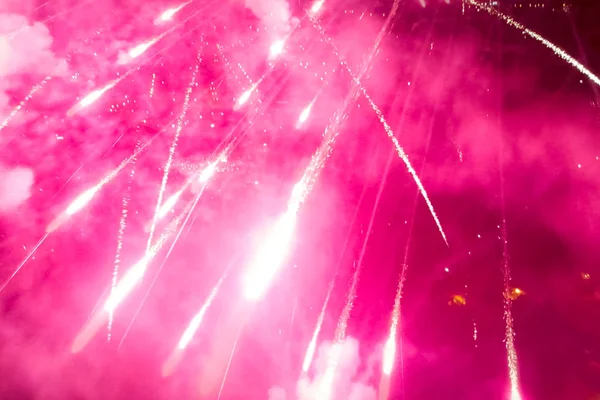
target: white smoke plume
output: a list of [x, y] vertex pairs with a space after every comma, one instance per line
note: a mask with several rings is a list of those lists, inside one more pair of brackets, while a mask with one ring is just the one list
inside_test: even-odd
[[[338, 348], [339, 361], [334, 380], [331, 400], [376, 400], [377, 396], [376, 390], [368, 384], [371, 366], [361, 364], [358, 340], [348, 337]], [[297, 383], [295, 396], [286, 396], [284, 389], [275, 386], [269, 390], [269, 400], [316, 400], [325, 374], [333, 347], [332, 342], [323, 342], [320, 347], [314, 365], [314, 373], [313, 377], [305, 376], [301, 377]]]
[[0, 116], [9, 104], [10, 98], [6, 95], [6, 91], [16, 84], [16, 76], [24, 74], [31, 74], [45, 76], [50, 74], [55, 75], [64, 75], [68, 69], [66, 63], [57, 59], [51, 49], [53, 40], [49, 30], [43, 23], [37, 22], [31, 24], [26, 16], [14, 14], [0, 14]]
[[246, 7], [254, 13], [256, 17], [260, 19], [263, 24], [268, 30], [272, 30], [276, 33], [281, 34], [287, 33], [290, 29], [291, 17], [291, 12], [287, 0], [245, 0]]
[[31, 193], [31, 187], [33, 184], [34, 178], [34, 174], [32, 170], [28, 168], [18, 167], [10, 169], [0, 166], [0, 212], [6, 212], [11, 211], [20, 205], [30, 197]]

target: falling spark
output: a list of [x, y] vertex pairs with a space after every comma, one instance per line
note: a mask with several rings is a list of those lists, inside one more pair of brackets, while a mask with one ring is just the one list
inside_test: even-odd
[[200, 64], [202, 60], [199, 51], [197, 57], [197, 61], [189, 84], [187, 88], [181, 113], [178, 118], [176, 131], [169, 149], [168, 158], [165, 166], [154, 214], [146, 247], [146, 252], [148, 253], [152, 241], [158, 218], [171, 167], [174, 155], [178, 142], [180, 136], [183, 129], [183, 125], [188, 109], [192, 91], [196, 81], [196, 77], [198, 73]]
[[154, 72], [152, 75], [151, 85], [149, 93], [150, 98], [152, 98], [154, 93], [155, 87], [155, 83], [156, 75]]
[[478, 8], [486, 11], [490, 14], [495, 16], [501, 19], [509, 25], [521, 31], [544, 45], [555, 53], [559, 57], [575, 68], [580, 72], [585, 75], [593, 82], [600, 87], [600, 78], [593, 73], [568, 53], [556, 45], [535, 32], [527, 28], [522, 24], [514, 20], [513, 18], [498, 11], [492, 7], [473, 0], [467, 0], [473, 5]]
[[209, 296], [204, 304], [198, 313], [193, 318], [184, 332], [178, 344], [178, 350], [184, 350], [188, 346], [191, 340], [197, 331], [201, 323], [206, 312], [212, 303], [217, 294], [224, 277], [222, 277], [212, 290]]
[[270, 48], [269, 59], [271, 60], [276, 58], [280, 55], [281, 55], [284, 49], [285, 42], [283, 39], [279, 39], [272, 43], [272, 44]]
[[[317, 324], [303, 362], [303, 372], [306, 373], [310, 367], [313, 358], [317, 340], [321, 329], [325, 314], [333, 289], [339, 268], [342, 263], [345, 252], [348, 245], [351, 233], [367, 190], [367, 184], [365, 184], [355, 208], [353, 216], [350, 223], [350, 227], [336, 267], [336, 273], [330, 284], [321, 312], [317, 321]], [[372, 163], [372, 167], [376, 166]]]
[[154, 23], [157, 25], [171, 21], [176, 14], [189, 4], [191, 3], [191, 0], [190, 0], [176, 7], [171, 8], [166, 10], [158, 17], [156, 19]]
[[31, 90], [30, 90], [25, 98], [12, 110], [0, 124], [0, 131], [2, 131], [10, 122], [19, 111], [30, 101], [34, 94], [42, 88], [46, 83], [52, 79], [52, 75], [48, 75], [39, 83], [33, 86]]
[[[347, 70], [353, 78], [353, 84], [343, 108], [347, 108], [351, 101], [355, 100], [362, 86], [360, 81], [370, 68], [374, 56], [378, 50], [383, 37], [392, 24], [393, 19], [398, 9], [399, 0], [395, 0], [390, 13], [384, 24], [379, 32], [372, 50], [368, 57], [365, 60], [358, 76], [354, 75], [347, 64], [340, 55], [332, 41], [325, 33], [323, 29], [317, 21], [312, 17], [311, 20], [316, 28], [332, 46], [341, 63], [345, 65]], [[334, 343], [339, 345], [345, 339], [347, 324], [353, 305], [359, 275], [367, 241], [371, 231], [375, 213], [383, 187], [381, 183], [377, 197], [369, 226], [361, 254], [359, 258], [359, 264], [356, 268], [346, 304], [338, 322], [334, 339]], [[335, 350], [329, 357], [327, 368], [323, 380], [319, 385], [318, 394], [318, 400], [329, 400], [331, 396], [333, 381], [338, 362]], [[334, 132], [328, 141], [326, 151], [330, 153], [337, 133]], [[343, 120], [338, 114], [333, 117], [338, 126], [335, 126], [337, 132]], [[385, 177], [389, 171], [391, 157], [387, 164]], [[363, 88], [363, 93], [367, 92]]]
[[176, 230], [188, 210], [187, 209], [175, 219], [157, 241], [144, 256], [125, 273], [109, 296], [100, 310], [94, 314], [90, 320], [78, 334], [73, 342], [71, 349], [71, 353], [77, 353], [83, 349], [100, 328], [103, 325], [108, 321], [108, 318], [142, 279], [150, 263], [166, 242]]
[[332, 292], [334, 281], [332, 280], [327, 293], [325, 300], [318, 318], [316, 327], [306, 352], [303, 363], [302, 368], [305, 373], [309, 370], [314, 354], [316, 347], [316, 343], [321, 329], [325, 314], [329, 301]]
[[143, 54], [160, 39], [160, 36], [158, 37], [150, 40], [144, 43], [140, 44], [129, 50], [128, 54], [131, 60], [135, 59]]
[[319, 12], [321, 9], [324, 3], [324, 0], [318, 0], [314, 2], [310, 9], [310, 11], [313, 15]]
[[151, 144], [154, 139], [159, 135], [157, 134], [152, 138], [141, 146], [137, 147], [133, 154], [121, 162], [116, 168], [111, 171], [93, 187], [87, 190], [75, 198], [69, 205], [63, 213], [59, 214], [47, 227], [45, 232], [49, 233], [53, 232], [69, 220], [70, 217], [83, 209], [105, 185], [112, 181], [117, 175], [121, 171], [134, 160], [145, 148]]
[[159, 220], [162, 219], [174, 208], [183, 192], [183, 190], [178, 190], [178, 191], [165, 201], [159, 209], [157, 217]]
[[207, 311], [210, 307], [219, 290], [221, 285], [227, 274], [227, 270], [213, 288], [205, 302], [197, 314], [193, 317], [181, 337], [176, 347], [169, 358], [164, 362], [162, 370], [163, 377], [169, 376], [173, 371], [180, 359], [182, 353], [187, 347], [195, 335], [199, 328]]
[[299, 116], [296, 126], [296, 129], [299, 129], [306, 121], [309, 118], [311, 110], [313, 106], [314, 102], [314, 100], [306, 106], [303, 110]]
[[19, 272], [22, 268], [33, 255], [49, 235], [51, 233], [47, 232], [36, 244], [27, 255], [15, 269], [11, 275], [5, 281], [0, 288], [1, 293], [11, 281]]
[[234, 106], [234, 111], [236, 111], [240, 109], [250, 98], [253, 92], [256, 88], [257, 84], [254, 84], [248, 89], [244, 92], [242, 94]]
[[504, 294], [505, 342], [510, 383], [510, 400], [521, 400], [520, 387], [518, 360], [514, 340], [514, 328], [512, 312], [511, 285], [511, 274], [509, 262], [508, 239], [507, 229], [505, 191], [504, 169], [503, 165], [504, 159], [503, 147], [499, 147], [500, 179], [500, 195], [502, 218], [502, 225], [501, 227], [503, 247], [503, 272]]
[[123, 75], [123, 76], [117, 79], [110, 82], [103, 87], [99, 89], [95, 90], [91, 92], [87, 95], [82, 98], [79, 102], [70, 108], [67, 112], [67, 116], [72, 116], [78, 112], [90, 106], [100, 99], [107, 91], [111, 89], [119, 83], [127, 75]]
[[[122, 207], [117, 240], [117, 246], [111, 284], [111, 295], [115, 292], [117, 287], [121, 252], [123, 246], [123, 240], [127, 222], [128, 212], [128, 206], [130, 198], [131, 186], [135, 173], [135, 160], [134, 158], [130, 174], [126, 193], [122, 199]], [[112, 334], [112, 327], [114, 316], [114, 314], [111, 310], [108, 317], [108, 336], [107, 338], [110, 342]], [[139, 149], [140, 143], [139, 140], [136, 146], [136, 150]]]
[[427, 206], [446, 245], [448, 245], [448, 241], [440, 221], [425, 189], [407, 154], [399, 142], [380, 109], [372, 99], [361, 82], [362, 77], [366, 74], [368, 65], [372, 62], [373, 57], [380, 44], [383, 37], [383, 33], [391, 26], [390, 18], [396, 14], [398, 6], [396, 1], [389, 16], [377, 37], [375, 44], [374, 49], [369, 56], [359, 76], [355, 75], [348, 64], [341, 55], [332, 40], [325, 33], [323, 29], [317, 21], [312, 18], [311, 19], [315, 27], [324, 37], [329, 44], [333, 47], [334, 53], [345, 68], [352, 78], [356, 89], [360, 91], [369, 103], [383, 126], [388, 137], [392, 142], [399, 156], [404, 163], [409, 173], [412, 177], [425, 201]]
[[244, 291], [246, 299], [253, 301], [260, 299], [264, 294], [288, 255], [293, 237], [296, 220], [296, 209], [289, 209], [279, 218], [270, 234], [261, 246], [258, 253], [255, 257], [254, 261], [246, 278]]
[[387, 340], [384, 348], [383, 359], [383, 373], [389, 376], [392, 372], [395, 360], [396, 349], [396, 345], [395, 328], [394, 333], [389, 336]]

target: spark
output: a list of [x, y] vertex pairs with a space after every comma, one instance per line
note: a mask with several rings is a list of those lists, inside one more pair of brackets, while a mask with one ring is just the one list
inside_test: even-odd
[[101, 182], [96, 185], [88, 189], [76, 197], [67, 207], [64, 212], [60, 214], [48, 225], [46, 229], [46, 233], [52, 233], [65, 223], [69, 218], [77, 213], [87, 206], [104, 185], [104, 182]]
[[85, 96], [76, 104], [70, 108], [67, 112], [67, 116], [72, 116], [82, 110], [90, 106], [100, 99], [105, 93], [117, 85], [120, 81], [124, 79], [126, 75], [125, 75], [112, 81], [107, 84], [103, 87], [95, 90], [91, 92]]
[[139, 261], [129, 268], [109, 295], [102, 308], [97, 312], [93, 316], [77, 335], [73, 342], [71, 349], [71, 353], [77, 353], [82, 350], [96, 333], [101, 326], [107, 322], [109, 317], [130, 293], [139, 283], [144, 276], [148, 267], [158, 252], [175, 231], [180, 224], [187, 210], [179, 215], [170, 225], [153, 246], [144, 255]]
[[180, 136], [183, 129], [183, 125], [188, 109], [193, 88], [196, 82], [196, 77], [198, 73], [200, 64], [202, 60], [199, 52], [198, 51], [195, 67], [190, 82], [187, 88], [181, 113], [178, 118], [176, 130], [169, 151], [167, 161], [165, 165], [154, 214], [146, 247], [146, 252], [148, 252], [152, 241], [158, 218], [171, 167], [174, 155], [178, 142]]
[[187, 347], [198, 329], [201, 323], [206, 312], [212, 303], [217, 294], [224, 277], [222, 277], [211, 291], [209, 296], [204, 304], [198, 313], [193, 318], [184, 332], [178, 344], [178, 349], [183, 350]]
[[26, 263], [43, 243], [50, 233], [48, 231], [36, 244], [21, 262], [15, 269], [11, 275], [5, 281], [0, 288], [1, 293], [6, 287], [19, 272]]
[[521, 400], [520, 387], [518, 360], [514, 340], [514, 328], [512, 312], [511, 285], [511, 274], [509, 262], [508, 237], [508, 233], [506, 214], [506, 210], [504, 168], [504, 156], [503, 147], [499, 147], [500, 191], [500, 201], [502, 220], [502, 224], [501, 228], [503, 247], [503, 272], [504, 294], [505, 342], [510, 383], [510, 400]]
[[52, 79], [52, 75], [48, 75], [39, 83], [33, 86], [32, 88], [25, 97], [6, 117], [0, 124], [0, 131], [7, 127], [10, 122], [19, 111], [24, 107], [25, 107], [37, 91], [38, 91], [48, 82]]
[[395, 360], [396, 348], [396, 344], [395, 329], [394, 334], [389, 336], [384, 347], [383, 360], [382, 367], [383, 365], [383, 373], [388, 376], [391, 375], [393, 368]]
[[253, 84], [250, 88], [243, 92], [234, 106], [234, 111], [236, 111], [240, 109], [250, 98], [256, 88], [258, 84]]
[[324, 4], [324, 0], [318, 0], [314, 2], [310, 9], [311, 14], [313, 14], [313, 15], [319, 12], [323, 6]]
[[71, 202], [64, 212], [60, 213], [47, 227], [45, 232], [49, 233], [53, 232], [69, 220], [69, 218], [80, 211], [91, 202], [91, 201], [95, 196], [103, 187], [114, 179], [118, 174], [122, 170], [133, 161], [135, 161], [136, 157], [158, 136], [158, 134], [137, 148], [133, 153], [133, 154], [124, 160], [115, 168], [111, 171], [95, 185], [78, 196]]
[[315, 100], [313, 100], [303, 109], [299, 116], [298, 120], [296, 124], [296, 129], [299, 129], [306, 121], [309, 117]]
[[183, 192], [184, 191], [180, 189], [165, 201], [160, 208], [157, 214], [158, 214], [157, 217], [159, 220], [164, 218], [175, 206], [177, 203]]
[[325, 314], [329, 301], [332, 292], [334, 281], [332, 280], [327, 293], [325, 300], [318, 318], [315, 330], [306, 352], [302, 367], [304, 373], [308, 372], [313, 358], [316, 347], [316, 343], [321, 329]]
[[360, 74], [357, 76], [352, 70], [340, 53], [330, 37], [326, 35], [320, 24], [313, 17], [311, 20], [315, 27], [332, 47], [341, 64], [343, 65], [352, 78], [354, 85], [353, 90], [360, 91], [373, 109], [384, 128], [386, 133], [393, 144], [399, 156], [404, 163], [409, 173], [412, 177], [418, 188], [431, 214], [446, 245], [448, 245], [448, 241], [440, 221], [425, 189], [407, 154], [399, 142], [380, 109], [373, 100], [361, 82], [362, 78], [366, 73], [374, 55], [377, 51], [382, 40], [383, 34], [392, 24], [390, 17], [396, 14], [398, 6], [398, 2], [396, 1], [389, 16], [377, 37], [373, 50], [367, 59]]
[[[111, 286], [111, 295], [116, 291], [118, 279], [121, 251], [123, 247], [123, 240], [127, 222], [128, 212], [128, 206], [130, 198], [131, 186], [135, 173], [135, 160], [134, 158], [130, 174], [126, 193], [122, 199], [122, 207], [117, 240], [117, 246], [113, 270]], [[109, 312], [108, 321], [108, 341], [111, 341], [112, 331], [112, 327], [114, 316], [114, 312]], [[140, 142], [139, 140], [136, 146], [136, 150], [139, 149]]]
[[296, 221], [296, 210], [288, 209], [278, 220], [270, 234], [262, 244], [251, 266], [245, 282], [245, 298], [251, 301], [255, 301], [259, 299], [263, 296], [274, 277], [288, 255], [293, 237]]
[[154, 73], [153, 72], [152, 77], [151, 84], [149, 94], [150, 98], [152, 98], [154, 93], [155, 88], [155, 84], [156, 74]]
[[495, 16], [501, 19], [509, 25], [521, 31], [541, 43], [552, 51], [558, 56], [586, 76], [597, 85], [600, 86], [600, 78], [592, 72], [577, 60], [565, 51], [536, 32], [529, 29], [509, 16], [498, 11], [492, 7], [478, 2], [474, 0], [466, 0], [479, 9], [482, 9]]
[[142, 43], [129, 50], [128, 54], [131, 60], [135, 59], [143, 54], [160, 39], [161, 36], [158, 37], [150, 40], [144, 43]]
[[281, 39], [277, 39], [279, 40], [274, 41], [270, 47], [269, 59], [271, 60], [276, 58], [280, 55], [281, 55], [284, 49], [285, 44], [285, 40]]
[[170, 8], [162, 12], [156, 19], [154, 23], [157, 25], [171, 21], [176, 14], [184, 8], [191, 3], [191, 0], [187, 1], [176, 7]]
[[163, 377], [169, 376], [175, 368], [181, 357], [182, 353], [187, 347], [195, 335], [199, 328], [207, 311], [210, 307], [220, 288], [220, 287], [228, 272], [227, 270], [213, 288], [205, 302], [197, 313], [192, 319], [183, 333], [177, 345], [177, 346], [163, 365], [162, 371]]

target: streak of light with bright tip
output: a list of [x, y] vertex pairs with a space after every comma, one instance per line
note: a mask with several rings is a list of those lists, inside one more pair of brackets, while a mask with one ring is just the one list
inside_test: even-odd
[[325, 300], [318, 318], [316, 327], [306, 352], [303, 362], [302, 368], [304, 373], [308, 372], [313, 360], [316, 347], [316, 343], [320, 332], [322, 327], [322, 325], [334, 284], [334, 281], [332, 281], [329, 287]]
[[191, 0], [190, 0], [176, 7], [170, 8], [161, 13], [160, 16], [158, 16], [154, 22], [156, 26], [157, 25], [165, 23], [171, 21], [176, 14], [192, 2]]
[[227, 275], [228, 271], [226, 271], [213, 288], [205, 302], [197, 313], [192, 319], [183, 333], [176, 347], [168, 358], [164, 363], [162, 369], [163, 378], [171, 375], [173, 371], [176, 367], [180, 360], [184, 351], [192, 340], [202, 323], [204, 316], [218, 293], [221, 285]]
[[147, 269], [154, 258], [166, 242], [173, 234], [191, 207], [189, 205], [177, 218], [173, 220], [169, 226], [152, 247], [144, 255], [136, 264], [129, 268], [110, 293], [101, 310], [95, 313], [74, 339], [71, 349], [71, 353], [78, 353], [85, 347], [102, 326], [108, 322], [110, 316], [113, 315], [116, 309], [142, 279]]

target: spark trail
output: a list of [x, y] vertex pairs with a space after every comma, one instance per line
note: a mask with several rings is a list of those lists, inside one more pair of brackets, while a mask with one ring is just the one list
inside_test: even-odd
[[339, 318], [334, 337], [333, 349], [329, 357], [327, 367], [323, 379], [318, 388], [318, 400], [329, 400], [332, 395], [332, 387], [340, 355], [338, 350], [341, 346], [346, 337], [348, 323], [353, 307], [364, 258], [368, 242], [373, 229], [374, 220], [378, 209], [380, 200], [387, 180], [393, 157], [393, 151], [388, 158], [383, 176], [380, 183], [369, 222], [365, 237], [352, 279], [351, 286], [349, 290], [346, 303]]
[[503, 269], [504, 297], [505, 340], [507, 354], [507, 359], [510, 383], [510, 400], [523, 400], [520, 391], [520, 386], [518, 370], [518, 362], [514, 339], [514, 329], [512, 311], [511, 286], [510, 284], [511, 278], [508, 249], [506, 212], [505, 208], [504, 175], [502, 161], [503, 159], [501, 147], [500, 168], [500, 195], [502, 215], [502, 230], [503, 252]]
[[577, 60], [565, 51], [536, 32], [529, 29], [509, 16], [506, 15], [496, 10], [492, 7], [473, 0], [466, 0], [479, 9], [487, 11], [490, 15], [494, 15], [509, 25], [521, 31], [542, 44], [554, 52], [559, 57], [565, 61], [587, 77], [598, 86], [600, 86], [600, 78], [592, 72]]
[[365, 184], [362, 191], [354, 211], [343, 247], [338, 261], [336, 267], [336, 272], [331, 282], [324, 302], [316, 324], [315, 330], [306, 352], [302, 368], [304, 373], [308, 372], [313, 359], [316, 347], [316, 343], [318, 339], [331, 294], [333, 290], [339, 269], [344, 257], [350, 238], [354, 225], [367, 190], [368, 185]]
[[155, 138], [163, 132], [163, 130], [155, 135], [141, 146], [135, 150], [133, 154], [123, 161], [114, 169], [95, 185], [91, 188], [85, 191], [75, 198], [67, 207], [67, 208], [47, 225], [45, 234], [32, 249], [16, 268], [7, 280], [3, 284], [0, 288], [0, 293], [19, 272], [25, 264], [33, 255], [49, 235], [59, 228], [70, 219], [70, 217], [77, 213], [87, 206], [98, 192], [102, 189], [102, 187], [114, 179], [118, 174], [121, 171], [139, 155], [146, 147], [150, 145]]
[[198, 73], [200, 64], [202, 61], [200, 50], [197, 55], [197, 61], [189, 84], [186, 90], [182, 111], [178, 119], [176, 131], [170, 147], [167, 161], [165, 166], [154, 214], [146, 247], [146, 253], [149, 252], [154, 233], [159, 215], [160, 208], [162, 204], [164, 194], [174, 155], [180, 135], [183, 129], [183, 124], [189, 105], [191, 94], [196, 81], [196, 77]]
[[315, 330], [306, 352], [302, 367], [304, 373], [308, 372], [313, 358], [316, 347], [316, 343], [321, 329], [325, 314], [329, 301], [334, 285], [335, 280], [332, 280], [329, 286], [327, 294], [320, 313], [317, 322]]
[[195, 335], [203, 321], [204, 316], [211, 305], [218, 292], [223, 281], [226, 277], [229, 271], [226, 271], [213, 288], [205, 302], [198, 312], [192, 319], [183, 333], [176, 347], [163, 365], [162, 372], [163, 377], [166, 377], [170, 375], [176, 367], [180, 360], [183, 353]]
[[[180, 237], [191, 216], [204, 192], [210, 180], [216, 171], [216, 164], [224, 159], [232, 147], [228, 146], [223, 151], [219, 157], [218, 157], [205, 168], [199, 175], [198, 181], [204, 185], [191, 203], [191, 206], [188, 206], [184, 212], [186, 216], [174, 239], [156, 273], [133, 317], [122, 338], [119, 344], [119, 348], [121, 347], [134, 323], [157, 280]], [[187, 185], [192, 181], [188, 181]]]
[[[444, 241], [448, 246], [448, 241], [438, 217], [426, 191], [417, 173], [413, 167], [408, 156], [396, 137], [380, 109], [372, 99], [361, 82], [366, 70], [363, 70], [360, 77], [356, 76], [329, 36], [327, 36], [320, 24], [314, 18], [310, 18], [315, 27], [332, 47], [334, 53], [351, 77], [356, 87], [363, 95], [376, 114], [379, 120], [383, 126], [388, 137], [392, 142], [399, 156], [404, 163], [407, 169], [417, 186], [429, 210]], [[375, 49], [378, 49], [383, 37], [381, 30], [375, 43]], [[372, 63], [372, 59], [377, 52], [373, 50], [367, 62]], [[397, 7], [391, 11], [395, 15]], [[383, 28], [388, 29], [385, 23]]]
[[[117, 240], [117, 246], [112, 276], [111, 291], [111, 295], [114, 295], [117, 288], [121, 252], [123, 245], [124, 235], [127, 223], [129, 199], [130, 200], [131, 185], [135, 175], [135, 166], [136, 160], [135, 157], [132, 161], [132, 167], [129, 176], [128, 185], [125, 194], [122, 199], [122, 207]], [[112, 334], [112, 327], [114, 315], [113, 309], [108, 314], [108, 334], [107, 338], [110, 342]], [[136, 151], [140, 146], [140, 142], [139, 140], [136, 146]]]
[[52, 79], [52, 75], [48, 75], [39, 83], [33, 86], [32, 88], [25, 97], [6, 117], [0, 124], [0, 131], [7, 127], [10, 122], [19, 111], [25, 107], [35, 94], [37, 92], [42, 88]]
[[[402, 335], [398, 340], [398, 328], [401, 327], [401, 304], [403, 295], [403, 291], [408, 269], [408, 258], [409, 250], [415, 223], [415, 217], [418, 204], [419, 190], [415, 195], [412, 208], [413, 210], [408, 232], [403, 261], [398, 282], [393, 305], [390, 328], [387, 340], [383, 350], [382, 369], [383, 374], [380, 379], [379, 390], [379, 400], [388, 400], [389, 396], [391, 380], [391, 375], [393, 371], [396, 358], [398, 344], [400, 349], [400, 356], [402, 387], [404, 388], [403, 342]], [[430, 148], [432, 136], [438, 105], [436, 101], [431, 119], [426, 142], [425, 155], [420, 170], [420, 174], [423, 174]], [[414, 92], [415, 85], [413, 84], [410, 89], [405, 101], [399, 125], [402, 131], [406, 114], [407, 106]], [[420, 68], [425, 56], [425, 47], [416, 66], [413, 81], [414, 83], [418, 80], [418, 75]], [[430, 41], [431, 31], [427, 41]], [[449, 51], [446, 57], [449, 57], [450, 53]], [[438, 77], [439, 81], [443, 78]]]
[[96, 184], [79, 195], [67, 206], [65, 210], [49, 223], [46, 229], [46, 233], [51, 233], [59, 228], [70, 219], [70, 217], [76, 214], [88, 205], [95, 196], [104, 186], [110, 182], [128, 165], [135, 160], [137, 156], [151, 144], [154, 139], [164, 131], [164, 130], [155, 135], [149, 140], [134, 150], [133, 154], [124, 160]]
[[142, 279], [148, 267], [167, 240], [172, 236], [188, 211], [190, 207], [187, 207], [169, 226], [152, 247], [146, 252], [142, 258], [127, 271], [119, 281], [114, 291], [111, 291], [109, 296], [104, 303], [102, 308], [95, 313], [78, 334], [74, 340], [71, 347], [71, 353], [79, 353], [89, 342], [100, 328], [103, 325], [108, 321], [108, 318]]

